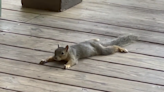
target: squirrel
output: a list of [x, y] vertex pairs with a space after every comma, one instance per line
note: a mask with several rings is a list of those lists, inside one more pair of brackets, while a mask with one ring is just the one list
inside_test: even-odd
[[87, 58], [92, 56], [103, 55], [108, 55], [113, 54], [117, 52], [126, 53], [128, 53], [128, 50], [124, 48], [121, 47], [129, 44], [137, 40], [138, 37], [133, 35], [127, 35], [125, 36], [121, 36], [109, 42], [105, 42], [103, 43], [99, 41], [101, 40], [97, 39], [93, 39], [82, 42], [71, 46], [61, 47], [58, 45], [58, 47], [55, 51], [53, 56], [45, 60], [43, 60], [39, 63], [42, 64], [43, 64], [53, 61], [60, 61], [64, 60], [68, 62], [64, 65], [65, 70], [66, 69], [67, 69], [77, 64], [78, 64], [78, 60], [80, 59]]

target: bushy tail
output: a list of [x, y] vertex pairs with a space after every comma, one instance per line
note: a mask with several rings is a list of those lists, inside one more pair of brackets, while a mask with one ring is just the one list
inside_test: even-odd
[[105, 43], [102, 44], [105, 46], [109, 46], [114, 45], [123, 46], [130, 45], [128, 44], [132, 43], [137, 40], [138, 37], [133, 35], [127, 35], [125, 36], [121, 36], [109, 42]]

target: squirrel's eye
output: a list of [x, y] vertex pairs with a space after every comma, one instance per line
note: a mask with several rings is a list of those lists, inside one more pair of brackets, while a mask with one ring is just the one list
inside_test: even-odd
[[61, 54], [63, 55], [65, 53], [62, 52]]

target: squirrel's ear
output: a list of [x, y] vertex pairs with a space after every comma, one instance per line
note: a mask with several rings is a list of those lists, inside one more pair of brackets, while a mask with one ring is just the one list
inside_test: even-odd
[[69, 48], [68, 44], [65, 48], [66, 49], [66, 53], [67, 52]]
[[58, 43], [58, 47], [59, 49], [59, 45]]

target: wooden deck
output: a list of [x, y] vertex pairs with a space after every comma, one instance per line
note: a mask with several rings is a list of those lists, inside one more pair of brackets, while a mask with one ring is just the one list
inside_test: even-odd
[[[21, 8], [20, 0], [2, 0], [2, 16], [0, 20], [0, 92], [163, 92], [164, 90], [164, 18], [164, 0], [85, 0], [80, 4], [64, 12], [59, 13]], [[81, 60], [78, 65], [75, 66], [68, 70], [63, 70], [63, 64], [50, 63], [45, 65], [39, 65], [40, 60], [49, 57], [57, 46], [59, 43], [61, 46], [70, 45], [83, 41], [86, 39], [99, 38], [103, 41], [110, 40], [124, 34], [134, 34], [139, 36], [139, 41], [126, 47], [131, 52], [126, 54], [117, 53], [109, 56], [102, 56], [92, 57], [88, 59]]]

